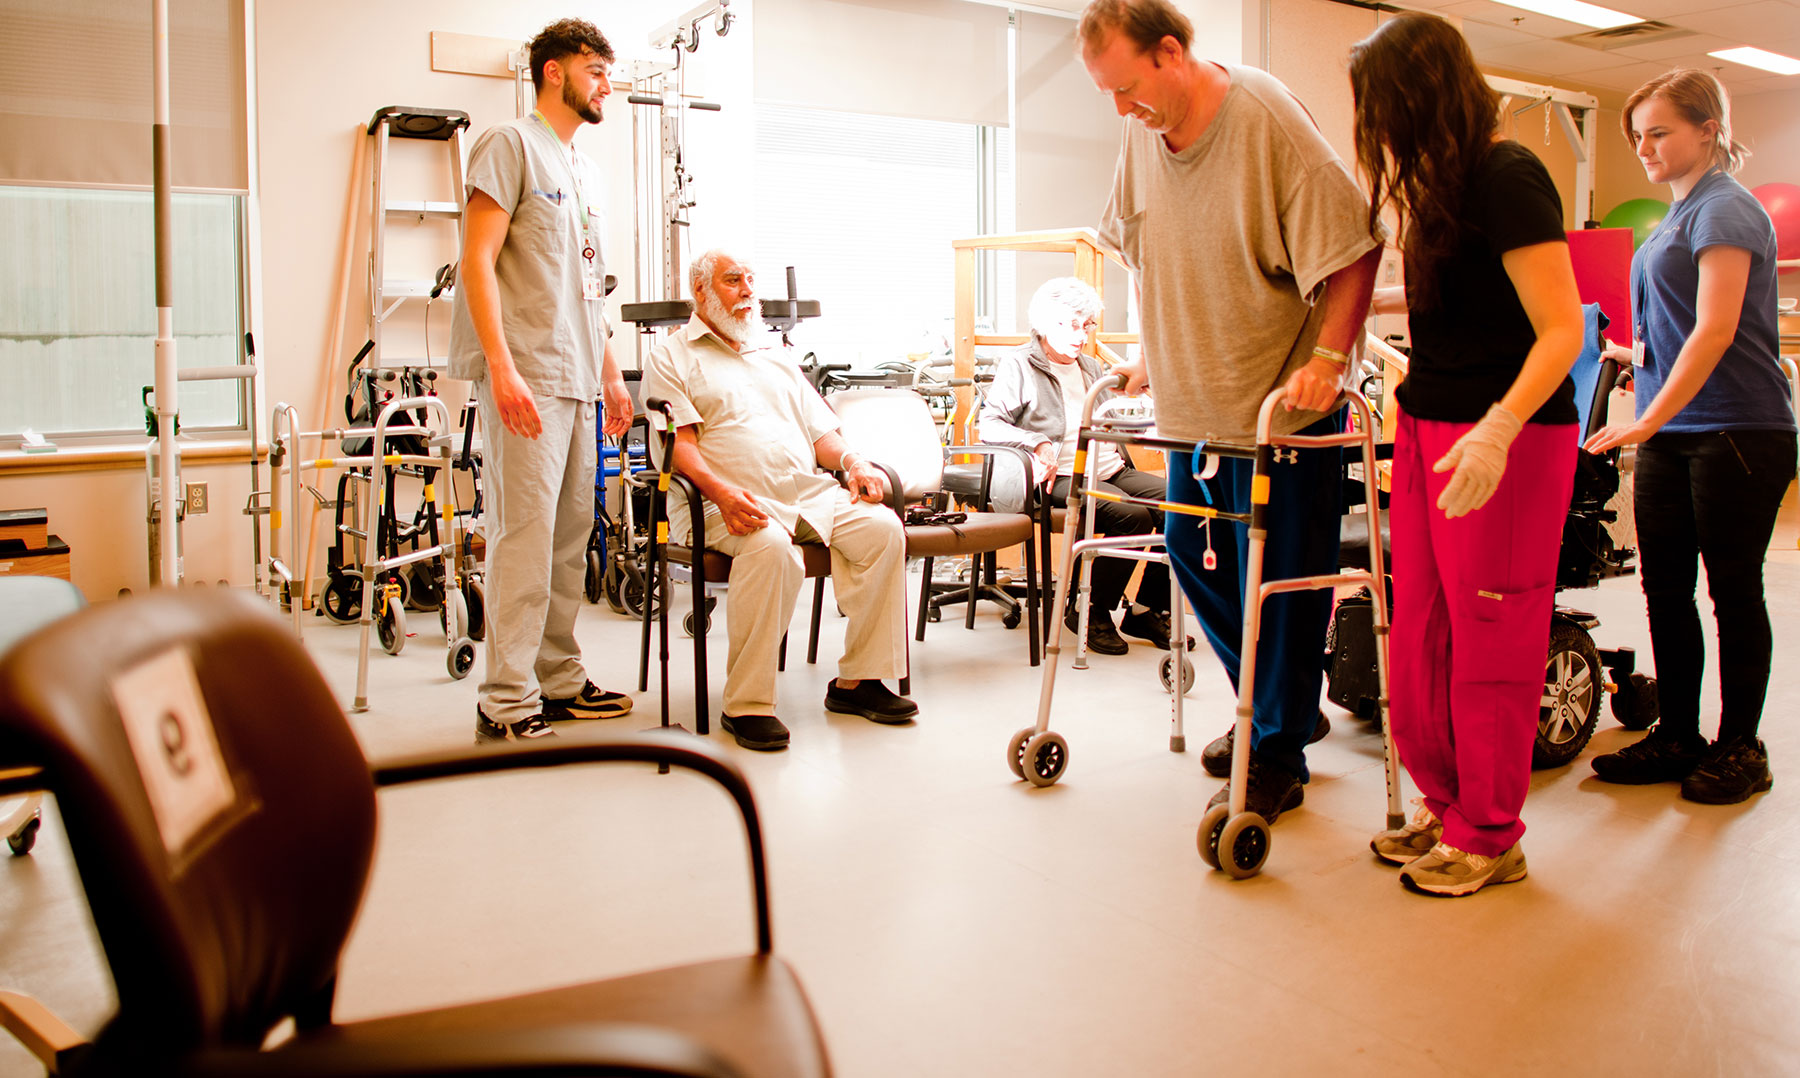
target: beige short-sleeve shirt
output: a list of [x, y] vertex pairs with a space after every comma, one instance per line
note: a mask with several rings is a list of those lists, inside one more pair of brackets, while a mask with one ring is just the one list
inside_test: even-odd
[[[829, 542], [839, 485], [833, 477], [818, 471], [814, 442], [839, 428], [838, 420], [800, 370], [790, 351], [783, 347], [752, 347], [741, 353], [732, 350], [696, 316], [655, 346], [644, 368], [642, 398], [668, 401], [676, 427], [697, 426], [696, 444], [706, 465], [723, 481], [751, 492], [774, 523], [792, 535], [803, 518], [823, 541]], [[671, 501], [672, 532], [685, 541], [691, 534], [685, 508]], [[717, 510], [709, 507], [708, 532], [713, 531]]]

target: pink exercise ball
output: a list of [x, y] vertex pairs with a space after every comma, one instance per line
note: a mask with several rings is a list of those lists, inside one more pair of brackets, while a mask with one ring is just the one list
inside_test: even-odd
[[[1800, 186], [1787, 183], [1771, 182], [1752, 188], [1751, 192], [1763, 206], [1772, 220], [1778, 241], [1778, 258], [1784, 260], [1800, 258]], [[1792, 270], [1784, 268], [1779, 272], [1786, 274]]]

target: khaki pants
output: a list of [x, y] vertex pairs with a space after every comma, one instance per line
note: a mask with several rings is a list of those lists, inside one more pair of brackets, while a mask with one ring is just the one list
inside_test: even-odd
[[[837, 674], [844, 679], [898, 679], [906, 674], [905, 537], [900, 522], [887, 507], [856, 501], [842, 491], [835, 501], [830, 543], [833, 585], [838, 604], [848, 616], [845, 649]], [[708, 547], [733, 558], [726, 609], [729, 644], [723, 711], [726, 715], [775, 714], [777, 655], [804, 580], [803, 557], [794, 539], [778, 526], [769, 526], [744, 536], [731, 535], [713, 510], [707, 522]]]
[[513, 723], [540, 712], [539, 694], [565, 698], [579, 692], [587, 679], [573, 627], [583, 598], [586, 546], [593, 526], [596, 451], [595, 403], [538, 395], [534, 398], [543, 426], [538, 439], [521, 438], [506, 431], [483, 383], [478, 384], [483, 443], [484, 538], [486, 543], [486, 674], [479, 691], [480, 710], [494, 722]]

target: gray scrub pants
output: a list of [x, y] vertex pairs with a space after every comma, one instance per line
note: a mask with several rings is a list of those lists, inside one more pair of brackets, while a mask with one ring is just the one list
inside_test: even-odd
[[594, 402], [535, 395], [543, 432], [534, 440], [507, 432], [483, 380], [476, 385], [483, 435], [482, 473], [486, 554], [486, 675], [479, 689], [479, 708], [490, 720], [511, 724], [541, 712], [540, 694], [560, 698], [576, 695], [588, 679], [573, 630], [583, 596], [586, 546], [594, 523], [594, 490], [597, 459]]

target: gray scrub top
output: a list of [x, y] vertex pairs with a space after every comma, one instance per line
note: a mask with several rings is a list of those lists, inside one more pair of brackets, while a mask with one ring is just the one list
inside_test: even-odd
[[[597, 167], [587, 156], [563, 144], [544, 121], [535, 115], [496, 125], [481, 136], [471, 152], [466, 184], [469, 198], [478, 190], [493, 198], [511, 217], [507, 235], [496, 259], [502, 329], [522, 380], [537, 394], [588, 401], [598, 398], [605, 319], [601, 288], [589, 286], [590, 299], [584, 298], [584, 278], [604, 281], [602, 184]], [[454, 308], [449, 366], [451, 377], [482, 381], [487, 376], [487, 361], [459, 288]], [[593, 250], [591, 262], [582, 252]]]

